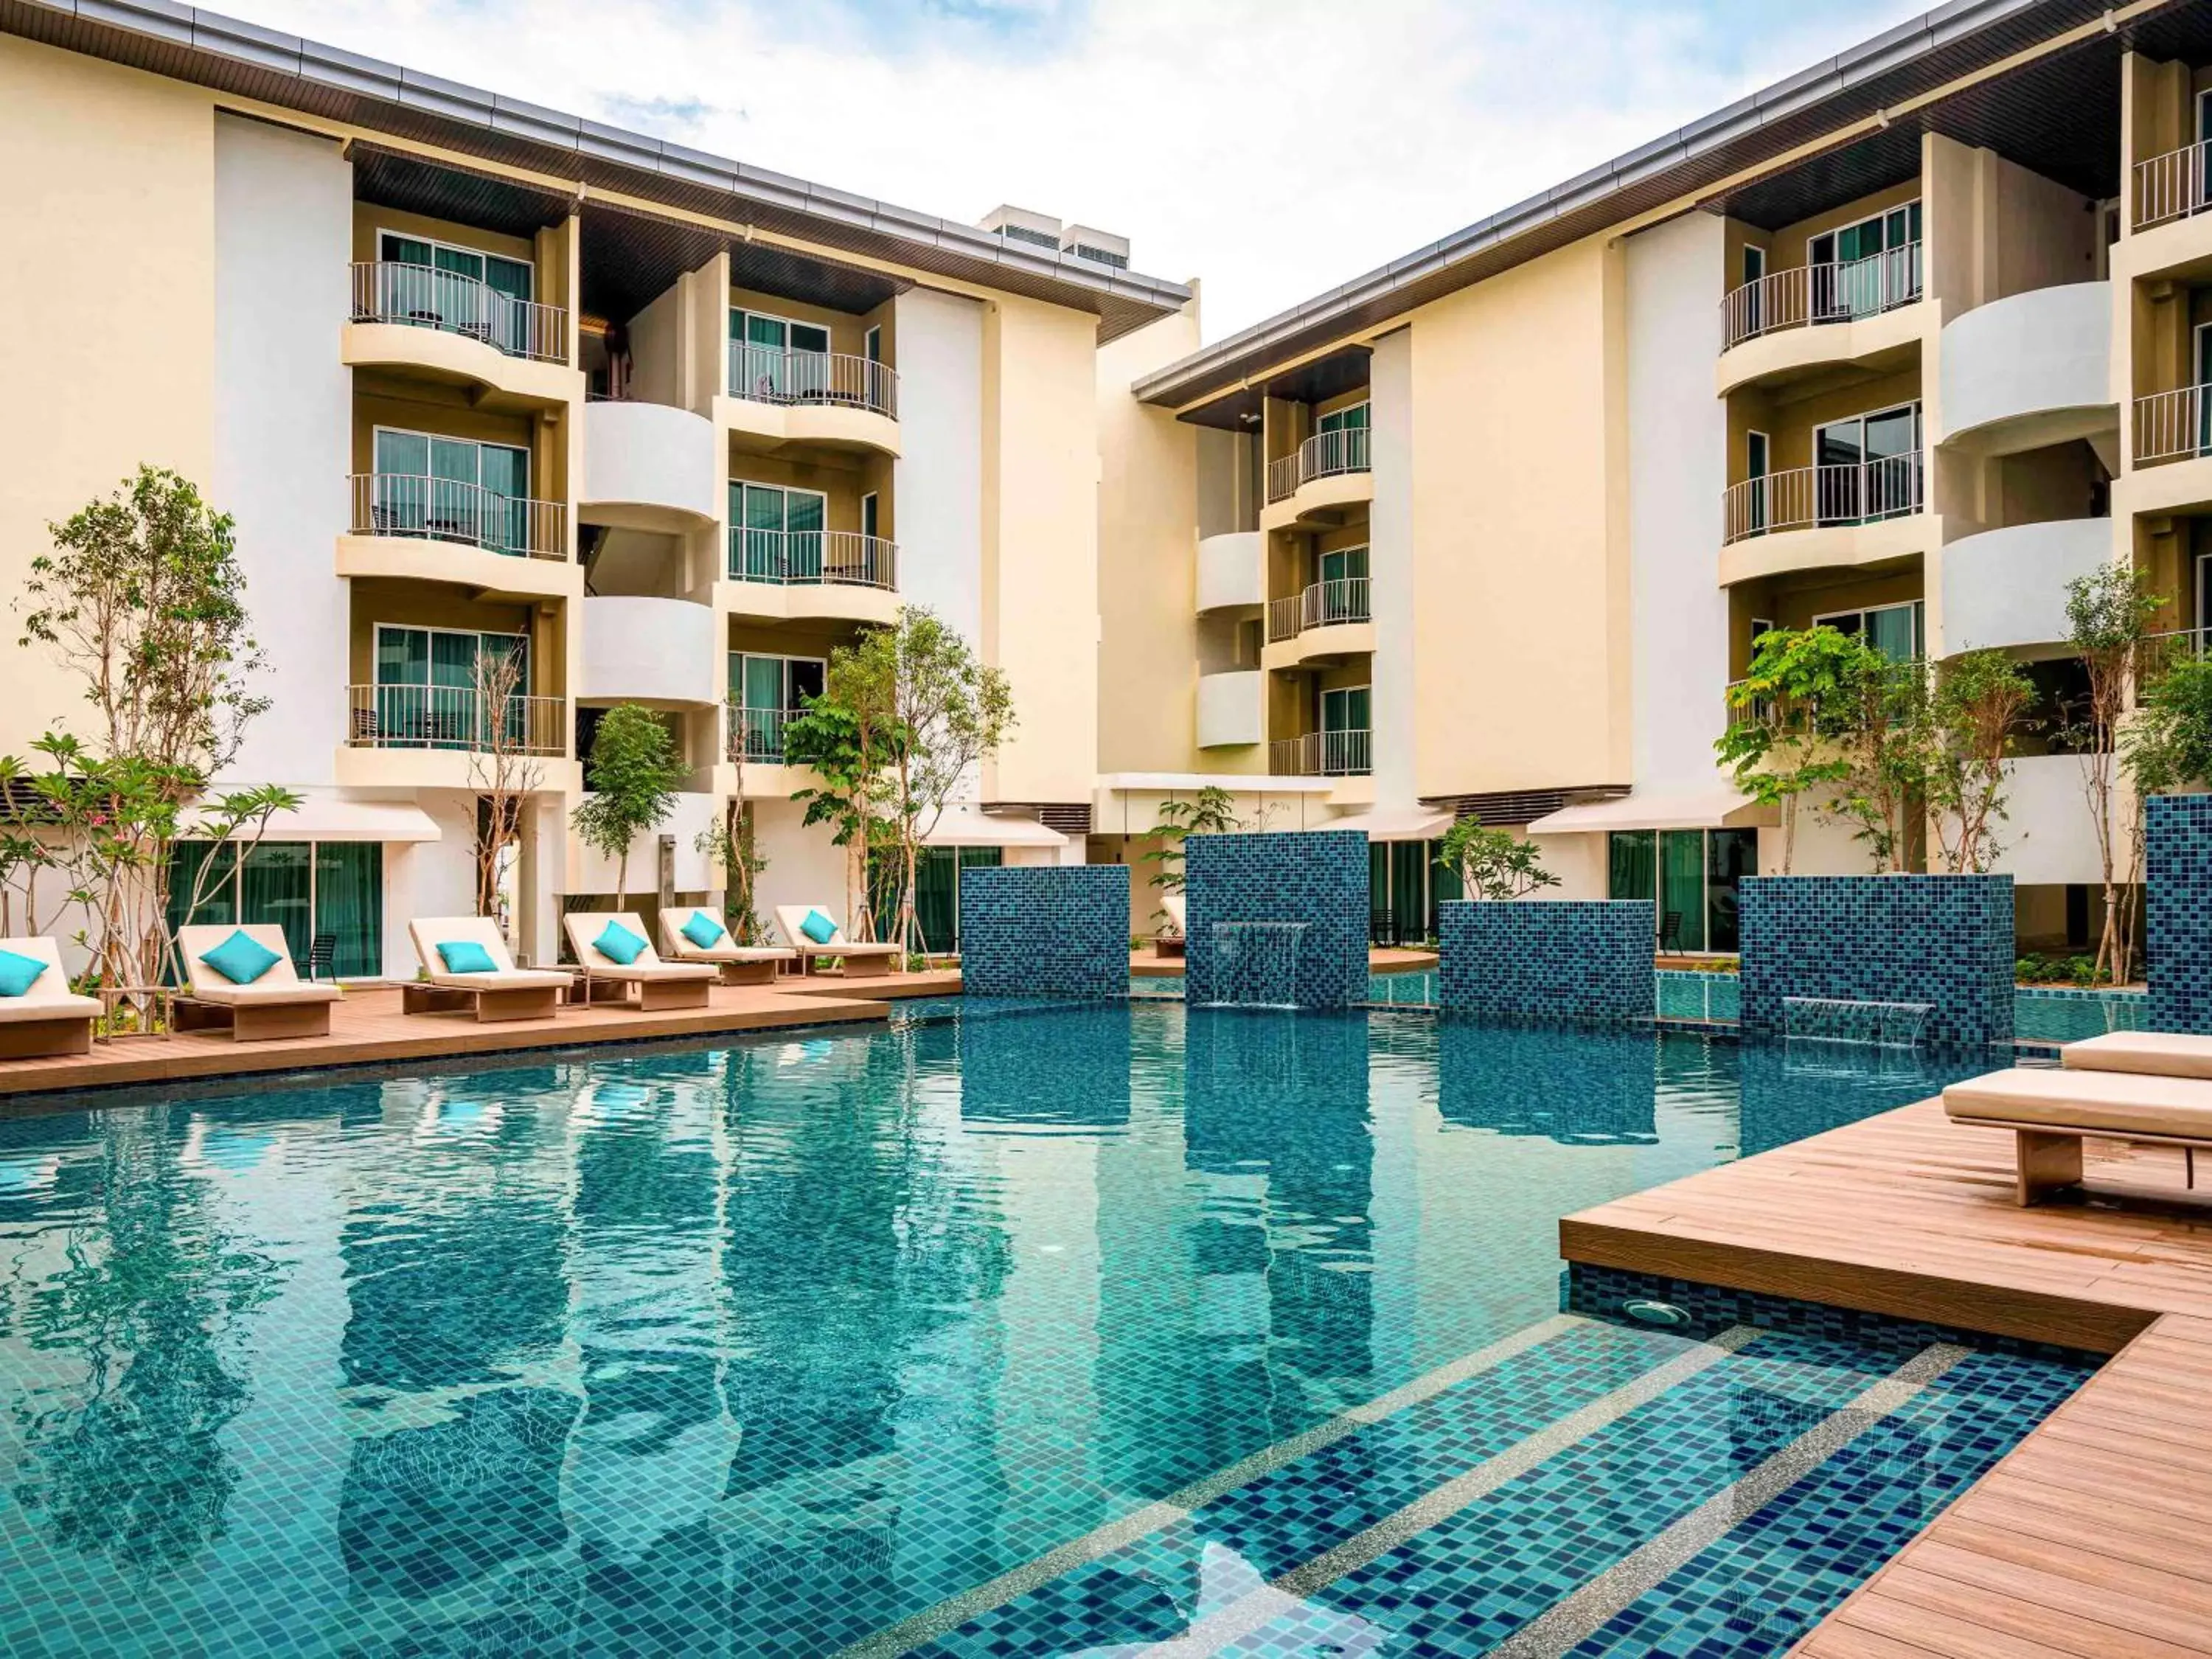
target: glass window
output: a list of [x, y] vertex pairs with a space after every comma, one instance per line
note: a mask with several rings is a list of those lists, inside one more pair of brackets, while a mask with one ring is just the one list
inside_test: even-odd
[[1741, 879], [1757, 874], [1758, 836], [1756, 830], [1715, 830], [1708, 832], [1706, 855], [1706, 948], [1716, 952], [1737, 952], [1740, 949], [1738, 893]]
[[1322, 432], [1342, 430], [1365, 430], [1369, 424], [1370, 404], [1361, 403], [1322, 415], [1316, 421], [1316, 430]]
[[1614, 900], [1656, 899], [1656, 835], [1653, 830], [1613, 831], [1608, 836], [1608, 896]]
[[1704, 830], [1664, 830], [1658, 835], [1659, 922], [1662, 944], [1689, 951], [1701, 951], [1705, 948], [1705, 834]]
[[1333, 689], [1323, 692], [1322, 704], [1322, 730], [1326, 732], [1347, 731], [1364, 731], [1369, 729], [1370, 690], [1367, 687]]
[[295, 970], [307, 970], [313, 930], [312, 905], [313, 852], [308, 843], [264, 842], [250, 849], [240, 868], [239, 880], [239, 921], [243, 925], [275, 925], [281, 927]]

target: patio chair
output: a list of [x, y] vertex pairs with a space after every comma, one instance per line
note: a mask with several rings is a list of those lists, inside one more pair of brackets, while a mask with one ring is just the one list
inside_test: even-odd
[[1678, 911], [1669, 911], [1665, 913], [1662, 921], [1659, 937], [1659, 949], [1662, 953], [1680, 954], [1685, 951], [1682, 939], [1683, 915]]
[[[833, 912], [820, 905], [787, 905], [775, 907], [775, 914], [779, 931], [799, 957], [802, 973], [811, 973], [821, 958], [837, 958], [842, 962], [842, 975], [848, 978], [879, 976], [897, 971], [900, 946], [888, 943], [863, 943], [848, 939]], [[817, 939], [805, 930], [809, 917], [818, 915], [830, 924], [826, 938]]]
[[723, 985], [773, 984], [782, 964], [798, 963], [798, 952], [781, 947], [738, 945], [725, 930], [714, 945], [701, 947], [683, 931], [697, 916], [706, 916], [720, 928], [722, 920], [703, 907], [678, 907], [661, 910], [659, 923], [666, 961], [714, 965], [719, 970]]
[[[552, 1017], [573, 982], [571, 975], [559, 970], [518, 969], [495, 921], [484, 916], [414, 919], [409, 924], [410, 938], [427, 979], [402, 987], [402, 1011], [409, 1014], [471, 1009], [478, 1023]], [[477, 945], [493, 965], [483, 971], [453, 971], [438, 949], [440, 945]]]
[[0, 1060], [84, 1054], [90, 1053], [93, 1024], [103, 1011], [99, 1000], [73, 993], [55, 941], [49, 936], [0, 938], [0, 951], [42, 963], [45, 969], [19, 996], [0, 995]]
[[1952, 1085], [1942, 1092], [1946, 1113], [1954, 1122], [2013, 1131], [2015, 1138], [2016, 1201], [2026, 1207], [2083, 1183], [2082, 1141], [2090, 1139], [2179, 1146], [2184, 1153], [2185, 1184], [2193, 1188], [2196, 1152], [2212, 1147], [2212, 1082], [2198, 1077], [2095, 1068], [2077, 1064], [2057, 1070], [2012, 1068]]
[[[178, 945], [190, 992], [173, 1000], [173, 1025], [178, 1031], [228, 1030], [234, 1042], [329, 1036], [332, 1006], [343, 994], [335, 987], [305, 982], [297, 975], [282, 927], [274, 924], [230, 925], [190, 925], [178, 929]], [[239, 933], [276, 957], [258, 976], [243, 983], [234, 980], [208, 957]]]
[[[640, 918], [633, 913], [574, 912], [563, 918], [568, 939], [582, 969], [587, 1000], [592, 1000], [595, 984], [604, 981], [621, 988], [626, 1001], [630, 987], [637, 992], [634, 1006], [641, 1012], [708, 1006], [711, 988], [719, 975], [717, 967], [708, 963], [660, 960]], [[598, 942], [609, 927], [619, 927], [637, 939], [641, 947], [634, 960], [624, 963], [602, 951]]]

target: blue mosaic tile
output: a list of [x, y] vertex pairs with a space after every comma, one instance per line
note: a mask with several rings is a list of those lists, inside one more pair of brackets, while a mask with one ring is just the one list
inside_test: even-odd
[[1747, 878], [1738, 889], [1741, 946], [1741, 1022], [1747, 1033], [1778, 1036], [1784, 1030], [1784, 999], [1792, 997], [1930, 1004], [1925, 1041], [1938, 1046], [1980, 1047], [2010, 1042], [2014, 1030], [2014, 894], [2010, 876], [1887, 875]]
[[1648, 900], [1506, 902], [1452, 901], [1439, 905], [1440, 956], [1437, 1002], [1444, 1008], [1492, 1016], [1556, 1018], [1613, 1021], [1651, 1019], [1656, 1011], [1652, 963], [1656, 905]]
[[2146, 939], [2149, 1030], [2189, 1033], [2212, 1033], [2212, 795], [2156, 795], [2145, 803], [2147, 909]]
[[1126, 865], [1051, 866], [967, 866], [959, 871], [963, 989], [980, 997], [1115, 997], [1125, 994], [1127, 981], [1130, 873]]
[[1185, 841], [1187, 939], [1186, 996], [1194, 1004], [1223, 1003], [1236, 996], [1227, 953], [1235, 946], [1217, 933], [1217, 924], [1247, 922], [1300, 924], [1291, 1000], [1302, 1008], [1347, 1008], [1365, 1000], [1368, 985], [1368, 933], [1370, 919], [1370, 861], [1366, 836], [1354, 830], [1192, 836]]

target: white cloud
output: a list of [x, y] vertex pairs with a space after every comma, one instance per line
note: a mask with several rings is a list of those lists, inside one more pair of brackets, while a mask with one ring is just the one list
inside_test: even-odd
[[1205, 333], [1217, 338], [1600, 162], [1911, 15], [1923, 0], [1886, 0], [1845, 13], [1732, 0], [239, 0], [252, 19], [442, 76], [948, 217], [972, 219], [1003, 200], [1130, 235], [1139, 269], [1169, 277], [1203, 276]]

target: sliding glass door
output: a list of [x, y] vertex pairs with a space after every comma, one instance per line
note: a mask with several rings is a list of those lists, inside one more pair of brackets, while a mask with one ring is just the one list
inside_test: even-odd
[[371, 526], [379, 534], [417, 535], [467, 542], [507, 554], [528, 552], [529, 453], [520, 447], [478, 442], [402, 429], [378, 428], [374, 437], [374, 477]]
[[730, 514], [736, 539], [731, 573], [733, 579], [772, 582], [819, 582], [822, 574], [823, 534], [826, 518], [826, 495], [814, 491], [732, 482], [730, 486]]
[[410, 322], [478, 337], [512, 354], [526, 351], [528, 343], [528, 315], [518, 303], [533, 299], [534, 269], [529, 263], [419, 237], [384, 231], [379, 237], [379, 258], [387, 268], [386, 320]]
[[173, 847], [168, 919], [173, 928], [189, 923], [225, 926], [272, 924], [280, 927], [296, 971], [305, 975], [319, 963], [329, 977], [372, 977], [382, 972], [381, 845], [374, 842], [261, 842], [241, 860], [235, 842], [179, 842]]
[[[510, 738], [522, 736], [529, 678], [527, 642], [522, 636], [383, 624], [376, 629], [376, 719], [380, 742], [462, 749], [482, 744], [492, 733], [491, 720], [504, 718]], [[520, 667], [505, 710], [480, 709], [477, 696], [478, 664], [502, 654], [520, 657]]]

